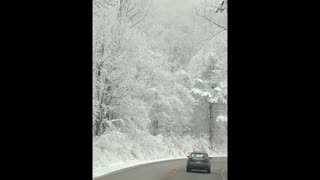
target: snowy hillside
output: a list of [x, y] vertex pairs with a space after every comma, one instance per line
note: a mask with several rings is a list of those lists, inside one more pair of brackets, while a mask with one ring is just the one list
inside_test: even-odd
[[193, 137], [189, 135], [180, 137], [172, 136], [173, 135], [165, 136], [161, 135], [153, 136], [147, 133], [141, 132], [135, 135], [118, 132], [110, 132], [98, 137], [94, 138], [93, 153], [93, 172], [95, 177], [120, 168], [127, 167], [143, 163], [155, 161], [179, 158], [186, 158], [187, 155], [194, 150], [203, 149], [207, 151], [210, 156], [227, 156], [226, 149], [215, 148], [212, 150], [208, 148], [209, 146], [208, 142], [205, 137]]
[[93, 0], [93, 128], [93, 163], [94, 177], [118, 168], [150, 161], [175, 158], [185, 158], [187, 154], [196, 149], [203, 149], [213, 156], [223, 155], [227, 154], [227, 45], [227, 0]]

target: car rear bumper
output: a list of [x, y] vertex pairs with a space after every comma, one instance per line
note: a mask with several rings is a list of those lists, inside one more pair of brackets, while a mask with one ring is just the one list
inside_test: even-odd
[[187, 163], [187, 168], [190, 169], [204, 170], [203, 169], [205, 170], [209, 170], [211, 168], [210, 165], [211, 164], [207, 164], [199, 163], [201, 164], [193, 163], [189, 163], [188, 165]]

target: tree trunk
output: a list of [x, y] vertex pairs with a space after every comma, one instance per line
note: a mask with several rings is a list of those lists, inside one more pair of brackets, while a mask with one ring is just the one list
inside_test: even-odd
[[159, 125], [158, 119], [155, 119], [153, 122], [153, 134], [155, 137], [158, 133], [158, 123]]
[[218, 104], [209, 102], [209, 137], [210, 149], [213, 149], [214, 139], [214, 134], [215, 122], [218, 115], [217, 109], [217, 105]]
[[210, 149], [213, 149], [213, 127], [214, 129], [213, 124], [213, 103], [210, 103], [209, 101], [209, 137]]

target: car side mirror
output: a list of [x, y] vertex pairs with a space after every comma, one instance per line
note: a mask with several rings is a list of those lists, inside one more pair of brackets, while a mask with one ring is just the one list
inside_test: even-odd
[[189, 154], [187, 157], [188, 158], [190, 158]]
[[209, 159], [212, 159], [212, 157], [209, 157]]

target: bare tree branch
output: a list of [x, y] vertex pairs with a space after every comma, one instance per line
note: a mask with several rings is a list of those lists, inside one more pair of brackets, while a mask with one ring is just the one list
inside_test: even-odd
[[129, 21], [133, 21], [133, 19], [137, 16], [138, 16], [144, 12], [140, 9], [138, 11], [133, 14], [129, 17]]
[[136, 4], [135, 1], [130, 1], [127, 7], [126, 12], [126, 16], [128, 16], [130, 12], [133, 12], [131, 11], [135, 8]]
[[149, 10], [148, 10], [141, 19], [134, 24], [129, 27], [131, 28], [135, 26], [140, 23], [140, 22], [144, 20], [144, 19], [147, 15], [149, 12]]
[[106, 9], [108, 9], [108, 7], [107, 7], [100, 2], [98, 1], [94, 1], [94, 5], [95, 5], [99, 8], [101, 8], [101, 6]]
[[115, 6], [116, 5], [116, 1], [108, 0], [103, 0], [103, 2], [104, 2], [110, 6]]
[[[131, 28], [135, 26], [144, 20], [147, 15], [148, 15], [151, 8], [152, 0], [148, 8], [144, 14], [143, 13], [143, 17], [132, 25], [129, 27]], [[142, 11], [140, 12], [143, 12], [145, 8], [146, 7], [142, 7], [142, 3], [141, 5]]]
[[221, 30], [214, 34], [208, 39], [204, 42], [203, 43], [198, 49], [199, 50], [204, 47], [207, 43], [209, 43], [211, 39], [214, 39], [212, 38], [224, 31], [226, 30], [224, 29]]
[[227, 31], [228, 29], [227, 28], [223, 26], [218, 24], [212, 20], [205, 16], [200, 14], [199, 12], [195, 11], [196, 15], [198, 15], [204, 18], [210, 22], [223, 29]]
[[220, 33], [226, 30], [224, 29], [221, 30], [216, 33], [211, 37], [206, 41], [209, 41], [214, 37]]

